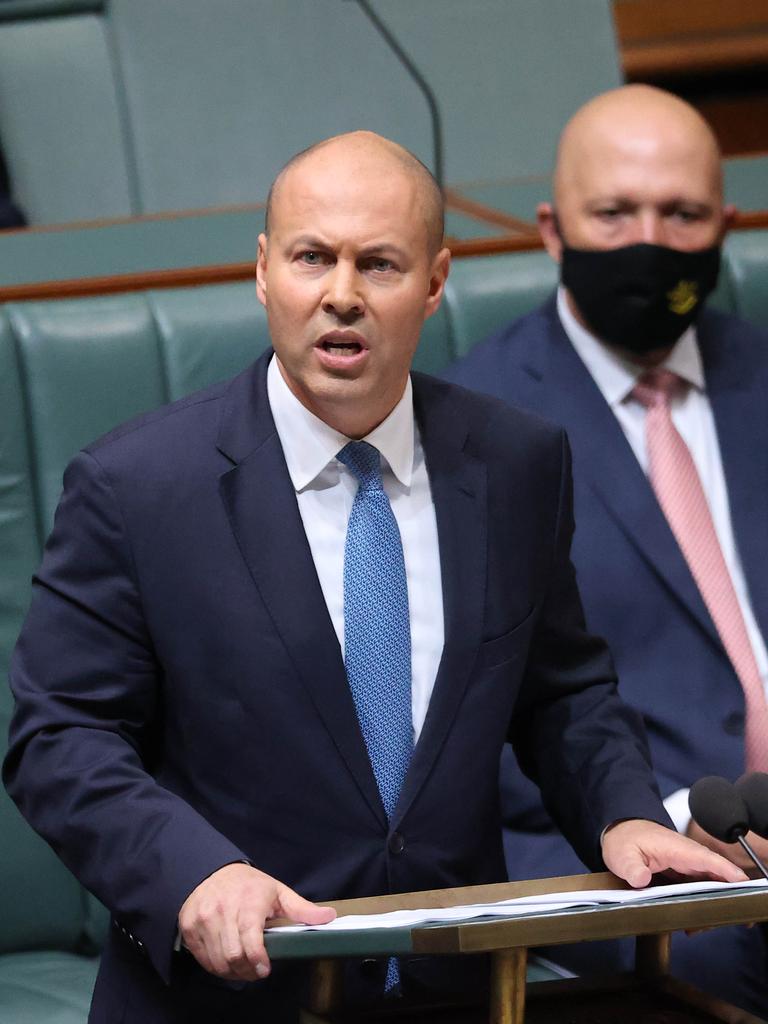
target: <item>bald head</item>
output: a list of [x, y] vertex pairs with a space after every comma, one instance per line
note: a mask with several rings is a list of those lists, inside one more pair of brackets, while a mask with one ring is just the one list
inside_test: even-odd
[[691, 106], [672, 94], [647, 85], [629, 85], [597, 96], [579, 109], [566, 126], [560, 141], [554, 179], [555, 199], [558, 205], [573, 188], [583, 188], [599, 175], [600, 166], [606, 158], [612, 162], [619, 156], [634, 164], [640, 174], [646, 168], [657, 174], [687, 161], [699, 170], [702, 186], [717, 193], [721, 187], [720, 153], [714, 134], [703, 118]]
[[707, 123], [691, 106], [671, 94], [647, 85], [629, 85], [597, 96], [577, 111], [561, 134], [554, 177], [554, 207], [543, 203], [538, 212], [542, 236], [552, 257], [559, 260], [564, 239], [573, 248], [608, 249], [645, 242], [688, 251], [710, 247], [721, 240], [729, 216], [723, 208], [720, 154], [716, 140]]
[[[646, 85], [630, 85], [599, 95], [579, 109], [566, 126], [560, 140], [554, 179], [554, 203], [541, 203], [537, 211], [541, 236], [550, 255], [562, 264], [561, 277], [570, 310], [596, 337], [642, 365], [657, 365], [688, 326], [716, 282], [719, 246], [735, 210], [723, 205], [720, 153], [712, 130], [691, 106], [667, 92]], [[685, 304], [673, 301], [678, 285], [687, 288]]]
[[444, 233], [444, 203], [441, 189], [429, 169], [409, 150], [373, 132], [360, 130], [339, 135], [317, 143], [295, 155], [278, 173], [269, 191], [266, 208], [265, 229], [267, 236], [277, 214], [280, 195], [288, 179], [300, 169], [306, 171], [308, 162], [314, 161], [321, 168], [335, 163], [339, 166], [385, 175], [394, 172], [404, 174], [412, 180], [420, 213], [425, 225], [429, 256], [436, 254], [441, 247]]

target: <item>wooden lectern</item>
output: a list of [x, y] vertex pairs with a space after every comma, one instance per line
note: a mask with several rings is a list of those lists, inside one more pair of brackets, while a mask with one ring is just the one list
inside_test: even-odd
[[[273, 958], [311, 958], [314, 962], [311, 1001], [302, 1018], [303, 1024], [524, 1024], [685, 1024], [715, 1024], [767, 1024], [764, 1020], [715, 999], [669, 976], [670, 932], [768, 920], [768, 891], [748, 892], [736, 888], [719, 892], [664, 898], [645, 903], [568, 909], [525, 918], [489, 919], [397, 929], [374, 929], [348, 933], [312, 931], [281, 935], [279, 922], [267, 931], [267, 949]], [[490, 991], [484, 1005], [414, 1004], [405, 999], [389, 1000], [365, 1010], [343, 1008], [342, 958], [410, 954], [433, 955], [482, 953], [492, 957]], [[570, 890], [628, 888], [624, 882], [606, 873], [340, 901], [332, 904], [340, 914], [375, 914], [395, 910], [458, 906]], [[529, 947], [635, 936], [636, 940], [636, 968], [632, 974], [525, 983]]]

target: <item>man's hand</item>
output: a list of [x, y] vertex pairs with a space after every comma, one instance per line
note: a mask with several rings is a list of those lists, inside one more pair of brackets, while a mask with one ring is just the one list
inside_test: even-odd
[[264, 924], [272, 918], [285, 917], [297, 923], [322, 924], [329, 922], [336, 916], [332, 908], [318, 906], [306, 900], [285, 885], [265, 873], [245, 864], [229, 864], [216, 871], [195, 888], [181, 907], [178, 920], [183, 943], [205, 970], [228, 980], [253, 981], [267, 977], [270, 972], [270, 963], [263, 941]]
[[[758, 869], [739, 843], [725, 843], [709, 835], [692, 819], [685, 834], [735, 864], [752, 877], [762, 877]], [[761, 861], [765, 864], [768, 859], [768, 840], [762, 838], [753, 832], [749, 832], [745, 838]]]
[[663, 872], [676, 877], [734, 882], [745, 881], [747, 876], [741, 869], [729, 860], [689, 838], [651, 821], [635, 819], [617, 823], [605, 831], [602, 843], [603, 858], [607, 868], [635, 888], [640, 888], [649, 884], [653, 874]]

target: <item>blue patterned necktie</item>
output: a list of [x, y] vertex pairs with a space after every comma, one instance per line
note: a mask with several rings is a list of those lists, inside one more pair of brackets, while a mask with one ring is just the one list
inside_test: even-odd
[[344, 562], [344, 638], [346, 671], [365, 743], [387, 817], [392, 817], [408, 767], [413, 748], [410, 627], [407, 584], [402, 545], [398, 526], [382, 483], [379, 450], [365, 442], [349, 442], [336, 457], [353, 472], [360, 482], [348, 523]]
[[[349, 442], [336, 456], [360, 480], [348, 523], [344, 563], [344, 639], [346, 671], [366, 747], [387, 817], [391, 820], [406, 774], [413, 749], [410, 624], [406, 575], [402, 545], [398, 526], [382, 483], [379, 450], [365, 442]], [[394, 995], [400, 980], [398, 959], [390, 957], [386, 968], [385, 993]]]

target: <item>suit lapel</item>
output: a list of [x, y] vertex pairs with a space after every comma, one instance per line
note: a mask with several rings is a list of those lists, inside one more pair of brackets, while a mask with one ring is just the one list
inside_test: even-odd
[[548, 317], [548, 339], [538, 366], [529, 370], [545, 380], [541, 410], [544, 415], [560, 423], [566, 428], [574, 453], [574, 475], [580, 486], [589, 486], [608, 512], [666, 587], [672, 592], [716, 643], [720, 642], [710, 616], [678, 545], [659, 506], [649, 481], [637, 461], [616, 418], [567, 337], [552, 303]]
[[442, 391], [428, 378], [413, 374], [414, 403], [428, 470], [437, 523], [443, 594], [445, 643], [425, 721], [393, 819], [393, 826], [404, 816], [418, 794], [439, 754], [466, 688], [481, 637], [486, 583], [487, 532], [486, 466], [463, 449], [468, 429]]
[[229, 392], [217, 446], [235, 465], [220, 478], [220, 491], [238, 546], [287, 652], [311, 698], [319, 715], [377, 820], [387, 822], [348, 685], [338, 641], [329, 616], [266, 395], [266, 370], [271, 353], [267, 353], [252, 369], [235, 380]]
[[754, 613], [764, 635], [768, 629], [768, 581], [764, 570], [768, 560], [768, 524], [763, 513], [768, 485], [768, 406], [765, 395], [765, 379], [753, 365], [757, 351], [734, 330], [725, 330], [712, 316], [704, 316], [698, 332], [708, 392], [714, 416], [727, 486], [732, 525]]

